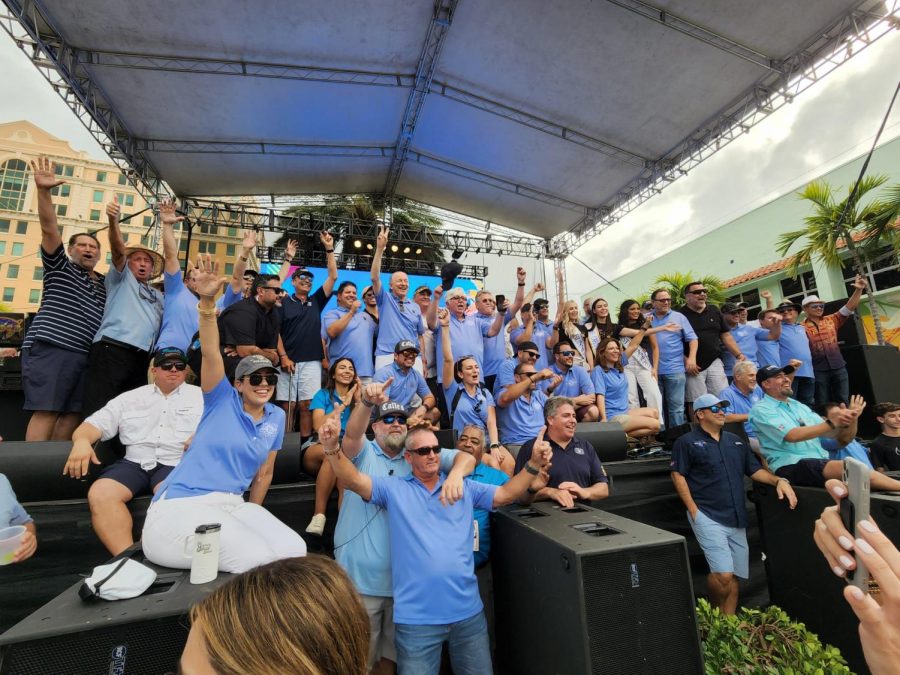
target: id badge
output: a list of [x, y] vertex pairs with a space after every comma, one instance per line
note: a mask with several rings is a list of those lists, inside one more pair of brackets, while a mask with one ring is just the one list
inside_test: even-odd
[[480, 547], [479, 536], [479, 530], [478, 521], [474, 519], [474, 532], [473, 551], [478, 552]]

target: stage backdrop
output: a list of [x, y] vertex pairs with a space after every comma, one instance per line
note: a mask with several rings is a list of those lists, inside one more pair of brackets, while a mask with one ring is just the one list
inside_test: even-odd
[[[342, 282], [351, 281], [357, 285], [358, 293], [361, 301], [363, 289], [371, 284], [370, 272], [366, 270], [338, 270], [338, 278], [334, 287], [335, 291]], [[427, 285], [432, 290], [441, 283], [440, 277], [436, 276], [414, 275], [409, 275], [409, 292], [410, 298], [417, 287]], [[482, 281], [464, 278], [458, 278], [453, 286], [462, 288], [469, 296], [470, 302], [474, 300], [475, 295], [483, 286]], [[313, 284], [311, 292], [315, 292], [322, 284], [327, 277], [327, 269], [319, 267], [307, 267], [309, 271], [314, 274]], [[260, 271], [265, 274], [277, 274], [281, 265], [273, 263], [262, 263]], [[382, 272], [381, 280], [385, 290], [388, 286], [391, 274]], [[288, 293], [293, 293], [294, 289], [289, 275], [283, 285]], [[326, 307], [326, 311], [336, 306], [336, 300], [334, 294]], [[298, 267], [291, 266], [291, 274]], [[440, 304], [443, 306], [443, 298]]]

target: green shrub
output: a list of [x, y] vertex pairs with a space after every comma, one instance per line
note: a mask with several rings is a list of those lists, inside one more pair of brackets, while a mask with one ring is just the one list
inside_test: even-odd
[[777, 673], [781, 675], [816, 674], [829, 675], [851, 672], [838, 649], [830, 645], [823, 645], [815, 634], [807, 630], [804, 624], [792, 621], [782, 609], [773, 605], [765, 610], [741, 608], [735, 616], [723, 615], [718, 608], [713, 608], [707, 600], [700, 598], [697, 608], [697, 615], [704, 652], [705, 670], [708, 675], [717, 675], [721, 673]]

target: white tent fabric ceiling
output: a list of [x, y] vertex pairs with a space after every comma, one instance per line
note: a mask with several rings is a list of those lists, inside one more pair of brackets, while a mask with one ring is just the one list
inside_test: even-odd
[[[742, 49], [778, 61], [786, 58], [842, 16], [866, 3], [855, 0], [653, 0], [654, 6], [739, 45], [729, 52], [622, 7], [636, 2], [589, 0], [458, 0], [438, 55], [433, 81], [415, 125], [395, 194], [548, 238], [582, 220], [587, 212], [608, 203], [651, 162], [665, 155], [750, 89], [768, 69], [738, 54]], [[212, 1], [181, 3], [147, 0], [141, 2], [41, 0], [40, 6], [55, 31], [73, 47], [92, 54], [82, 68], [131, 136], [146, 142], [143, 155], [177, 194], [187, 196], [381, 192], [385, 187], [434, 7], [433, 0]], [[531, 126], [459, 101], [459, 90], [528, 114]], [[598, 140], [597, 150], [535, 129], [534, 118]], [[116, 54], [173, 58], [167, 69], [156, 59], [118, 58]], [[303, 79], [292, 68], [323, 69], [319, 77]], [[272, 65], [245, 71], [241, 64]], [[356, 72], [376, 74], [350, 81]]]

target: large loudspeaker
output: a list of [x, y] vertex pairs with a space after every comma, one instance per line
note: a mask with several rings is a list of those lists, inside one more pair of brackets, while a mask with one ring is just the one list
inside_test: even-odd
[[900, 402], [900, 352], [895, 346], [859, 345], [842, 349], [842, 353], [847, 363], [851, 394], [860, 394], [869, 402], [859, 419], [859, 434], [870, 439], [880, 434], [880, 427], [873, 413], [873, 404], [881, 402]]
[[694, 609], [694, 599], [684, 537], [585, 506], [566, 509], [544, 501], [527, 508], [507, 507], [495, 515], [493, 555], [498, 668], [508, 674], [592, 673], [703, 673], [703, 665]]
[[159, 675], [175, 670], [189, 632], [188, 613], [191, 606], [204, 598], [216, 587], [233, 576], [221, 572], [215, 581], [201, 585], [189, 584], [189, 571], [164, 568], [144, 562], [158, 572], [158, 578], [147, 594], [128, 600], [83, 602], [78, 595], [79, 582], [0, 636], [0, 675], [46, 675], [50, 673], [64, 673], [68, 675], [96, 675], [100, 673], [113, 673], [125, 675]]
[[576, 431], [576, 435], [580, 438], [589, 442], [594, 448], [602, 462], [610, 462], [626, 460], [627, 454], [627, 437], [621, 426], [617, 423], [603, 422], [590, 422], [588, 423], [578, 423]]
[[[799, 501], [793, 511], [778, 499], [774, 487], [754, 483], [753, 499], [755, 503], [760, 527], [771, 602], [781, 607], [793, 618], [804, 623], [825, 642], [838, 647], [854, 672], [867, 672], [859, 641], [857, 618], [841, 595], [845, 582], [834, 575], [813, 541], [814, 524], [824, 508], [835, 503], [824, 489], [794, 486]], [[869, 511], [884, 533], [896, 544], [900, 545], [900, 496], [872, 492]]]

